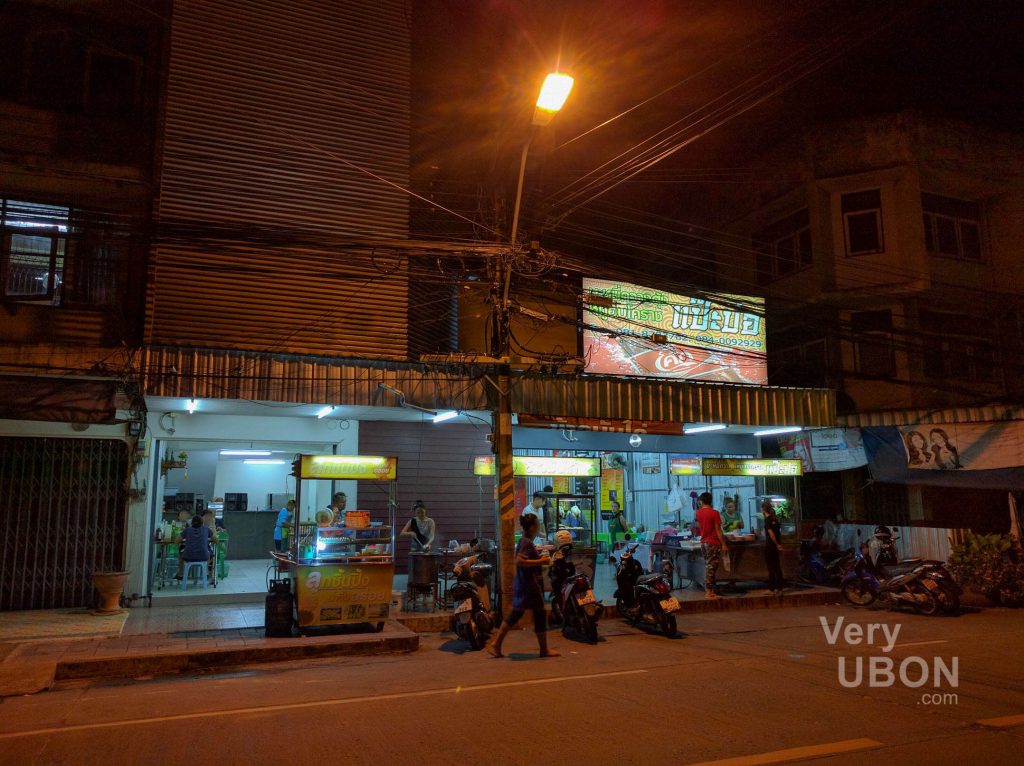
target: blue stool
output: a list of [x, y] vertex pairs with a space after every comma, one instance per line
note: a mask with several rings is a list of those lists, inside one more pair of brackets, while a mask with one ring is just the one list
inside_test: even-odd
[[182, 583], [182, 591], [186, 590], [188, 581], [192, 575], [193, 570], [197, 570], [196, 576], [200, 578], [202, 584], [202, 588], [205, 592], [207, 585], [207, 571], [208, 561], [192, 561], [190, 562], [185, 562]]

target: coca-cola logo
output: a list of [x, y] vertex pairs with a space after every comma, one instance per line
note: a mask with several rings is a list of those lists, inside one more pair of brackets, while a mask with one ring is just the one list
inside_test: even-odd
[[655, 367], [658, 371], [670, 374], [688, 366], [692, 362], [686, 355], [664, 352], [660, 352], [655, 361]]

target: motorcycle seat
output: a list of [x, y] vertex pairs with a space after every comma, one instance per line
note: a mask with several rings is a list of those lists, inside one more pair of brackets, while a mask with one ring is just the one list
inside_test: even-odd
[[640, 584], [644, 584], [661, 578], [663, 576], [658, 573], [651, 573], [642, 576], [638, 578], [637, 583]]

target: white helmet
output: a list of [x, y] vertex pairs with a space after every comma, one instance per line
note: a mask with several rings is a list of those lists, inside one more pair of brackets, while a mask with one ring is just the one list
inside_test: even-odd
[[557, 531], [555, 535], [555, 542], [558, 547], [569, 545], [572, 545], [572, 534], [567, 530], [563, 529]]

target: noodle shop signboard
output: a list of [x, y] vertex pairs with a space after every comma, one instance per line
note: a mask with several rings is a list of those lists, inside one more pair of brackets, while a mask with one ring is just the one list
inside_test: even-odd
[[300, 461], [300, 479], [393, 481], [397, 479], [397, 458], [380, 456], [302, 455]]
[[[584, 308], [584, 355], [587, 360], [586, 372], [597, 374], [654, 377], [761, 385], [767, 384], [766, 336], [763, 298], [718, 294], [713, 299], [683, 296], [622, 282], [584, 278], [583, 287], [589, 298]], [[650, 336], [665, 335], [667, 343], [654, 343]]]

